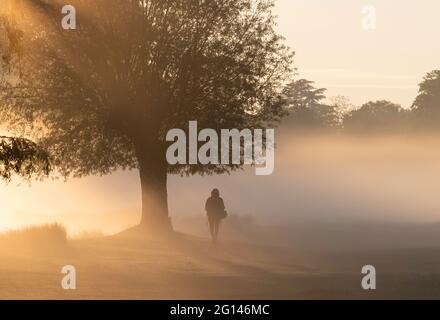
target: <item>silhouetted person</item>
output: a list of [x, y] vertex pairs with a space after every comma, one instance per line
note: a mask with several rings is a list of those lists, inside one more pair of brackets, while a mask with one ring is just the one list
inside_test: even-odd
[[218, 189], [213, 189], [211, 193], [211, 197], [208, 198], [206, 202], [205, 209], [207, 213], [210, 230], [211, 236], [214, 243], [217, 241], [220, 223], [222, 219], [226, 218], [227, 214], [225, 208], [223, 200], [220, 196], [220, 193]]

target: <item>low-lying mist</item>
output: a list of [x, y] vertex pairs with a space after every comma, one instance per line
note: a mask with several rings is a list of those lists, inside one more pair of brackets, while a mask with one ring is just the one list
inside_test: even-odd
[[[219, 187], [230, 211], [244, 218], [225, 222], [225, 235], [236, 239], [250, 239], [268, 244], [285, 245], [317, 251], [403, 248], [437, 246], [440, 242], [440, 198], [437, 194], [440, 186], [440, 136], [426, 134], [417, 136], [381, 135], [370, 136], [328, 133], [313, 134], [299, 131], [284, 133], [278, 136], [277, 144], [275, 173], [268, 177], [253, 176], [251, 169], [228, 176], [190, 179], [192, 188], [184, 188], [184, 180], [173, 180], [171, 191], [173, 210], [176, 214], [176, 225], [203, 234], [204, 228], [202, 221], [195, 227], [201, 208], [201, 203], [211, 187]], [[191, 222], [185, 222], [185, 213], [195, 216]], [[193, 203], [190, 199], [200, 199]]]
[[[274, 298], [430, 298], [438, 296], [440, 227], [438, 216], [440, 201], [436, 193], [439, 188], [440, 158], [439, 143], [436, 136], [351, 136], [334, 133], [307, 133], [298, 131], [278, 134], [275, 173], [270, 176], [256, 176], [253, 168], [223, 176], [181, 178], [169, 177], [169, 205], [174, 227], [179, 232], [168, 238], [151, 237], [141, 228], [129, 228], [140, 222], [140, 188], [137, 172], [120, 172], [108, 177], [34, 183], [31, 187], [10, 185], [3, 188], [4, 200], [0, 220], [2, 229], [18, 228], [14, 231], [0, 233], [0, 280], [8, 289], [1, 294], [2, 298], [23, 298], [22, 293], [27, 292], [29, 297], [41, 299], [78, 298], [118, 299], [133, 298], [203, 298], [227, 299]], [[222, 223], [218, 245], [211, 245], [204, 208], [205, 201], [213, 187], [219, 188], [230, 216]], [[81, 273], [81, 289], [70, 294], [59, 290], [59, 268], [67, 263], [76, 266]], [[380, 273], [380, 290], [373, 296], [359, 288], [360, 269], [367, 264], [375, 266]]]
[[[170, 213], [177, 230], [208, 237], [204, 206], [212, 188], [219, 188], [231, 218], [224, 223], [223, 238], [255, 241], [259, 239], [269, 243], [285, 244], [306, 242], [318, 248], [322, 246], [345, 246], [348, 235], [355, 235], [365, 231], [365, 239], [376, 232], [374, 239], [365, 241], [367, 246], [375, 242], [379, 245], [394, 243], [420, 245], [437, 244], [437, 227], [434, 223], [439, 221], [440, 199], [437, 194], [440, 184], [440, 139], [436, 135], [398, 136], [387, 135], [359, 136], [329, 133], [280, 132], [277, 137], [276, 162], [274, 175], [268, 176], [257, 176], [252, 168], [226, 175], [184, 178], [173, 176], [169, 178], [169, 197]], [[66, 227], [71, 238], [81, 233], [106, 234], [116, 233], [137, 223], [140, 217], [140, 190], [137, 172], [120, 172], [111, 176], [100, 178], [93, 177], [65, 182], [51, 181], [33, 183], [32, 187], [11, 185], [2, 188], [7, 201], [3, 203], [1, 230], [33, 224], [58, 222]], [[407, 236], [416, 231], [414, 237], [402, 236], [402, 229]], [[429, 225], [431, 232], [424, 230]], [[264, 231], [267, 237], [260, 236]]]
[[334, 222], [341, 221], [364, 220], [403, 222], [434, 222], [439, 220], [440, 198], [436, 195], [440, 182], [436, 177], [440, 175], [440, 139], [435, 136], [400, 137], [396, 136], [350, 136], [339, 134], [307, 134], [298, 132], [278, 137], [277, 143], [275, 173], [270, 176], [255, 176], [251, 170], [235, 173], [230, 176], [208, 177], [196, 177], [188, 179], [172, 179], [170, 190], [172, 212], [179, 215], [186, 213], [198, 214], [202, 211], [204, 198], [208, 195], [211, 187], [219, 186], [229, 210], [237, 213], [252, 214], [266, 223], [305, 220]]

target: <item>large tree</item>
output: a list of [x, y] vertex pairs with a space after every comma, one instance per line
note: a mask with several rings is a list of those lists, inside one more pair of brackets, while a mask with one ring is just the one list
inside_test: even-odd
[[[0, 136], [0, 179], [9, 183], [14, 175], [30, 180], [32, 178], [40, 178], [47, 177], [51, 170], [51, 165], [48, 153], [34, 142], [28, 139], [22, 137]], [[11, 81], [11, 77], [14, 77], [14, 67], [11, 60], [20, 56], [16, 40], [20, 39], [20, 34], [17, 29], [11, 28], [10, 19], [6, 20], [0, 20], [0, 87]]]
[[420, 84], [418, 94], [411, 108], [413, 120], [415, 120], [416, 124], [423, 128], [424, 127], [428, 129], [439, 128], [440, 114], [440, 70], [435, 70], [428, 73]]
[[274, 32], [273, 0], [72, 0], [68, 2], [77, 9], [77, 30], [63, 30], [61, 26], [61, 8], [65, 1], [49, 0], [1, 0], [11, 6], [2, 15], [15, 23], [8, 26], [17, 53], [18, 77], [2, 85], [1, 96], [2, 110], [8, 114], [10, 129], [27, 129], [26, 133], [39, 141], [50, 153], [59, 172], [66, 176], [81, 176], [93, 174], [107, 174], [118, 169], [139, 169], [142, 193], [142, 224], [157, 230], [171, 230], [167, 204], [167, 174], [226, 173], [240, 166], [167, 165], [165, 155], [167, 144], [164, 137], [170, 128], [187, 128], [189, 120], [197, 120], [200, 127], [217, 129], [261, 127], [280, 118], [283, 112], [279, 89], [289, 73], [293, 55], [282, 43], [282, 37]]
[[399, 105], [386, 100], [381, 100], [377, 101], [370, 101], [364, 104], [358, 109], [352, 111], [346, 114], [343, 124], [345, 129], [354, 132], [367, 133], [375, 133], [373, 132], [382, 133], [388, 131], [394, 131], [399, 128], [402, 129], [405, 125], [407, 116], [407, 112]]
[[283, 93], [285, 104], [285, 109], [289, 112], [289, 116], [284, 121], [285, 127], [302, 128], [328, 128], [337, 126], [339, 123], [339, 113], [336, 104], [330, 105], [324, 103], [326, 88], [316, 88], [313, 81], [311, 81], [304, 79], [299, 79], [291, 82], [284, 88]]

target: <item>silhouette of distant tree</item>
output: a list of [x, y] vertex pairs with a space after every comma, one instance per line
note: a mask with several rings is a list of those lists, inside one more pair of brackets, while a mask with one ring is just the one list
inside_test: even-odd
[[20, 128], [44, 128], [29, 130], [50, 153], [54, 164], [64, 176], [82, 176], [92, 174], [107, 174], [120, 168], [139, 168], [142, 191], [142, 225], [149, 225], [152, 230], [171, 230], [167, 202], [167, 174], [225, 173], [240, 167], [223, 165], [204, 166], [194, 165], [169, 166], [165, 158], [166, 143], [164, 137], [169, 128], [186, 128], [189, 120], [198, 120], [199, 127], [216, 128], [255, 128], [280, 119], [284, 115], [279, 90], [290, 71], [293, 54], [282, 43], [283, 38], [274, 31], [273, 0], [227, 0], [217, 1], [183, 0], [70, 0], [69, 4], [75, 6], [78, 17], [77, 30], [62, 30], [60, 1], [26, 1], [2, 0], [2, 3], [23, 5], [5, 14], [20, 13], [14, 25], [20, 37], [17, 63], [20, 75], [15, 83], [4, 84], [0, 92], [3, 110], [7, 111], [10, 125]]
[[435, 128], [439, 128], [440, 114], [440, 70], [435, 70], [428, 73], [420, 84], [418, 94], [411, 108], [412, 113], [412, 117], [416, 124], [422, 127], [427, 127], [430, 129]]
[[318, 127], [325, 128], [337, 126], [339, 122], [339, 117], [337, 107], [336, 105], [328, 105], [321, 102], [326, 98], [325, 96], [326, 88], [314, 88], [314, 82], [304, 79], [300, 79], [292, 82], [285, 87], [283, 94], [285, 101], [285, 107], [289, 114], [283, 122], [286, 127], [295, 127], [299, 128], [310, 127]]
[[344, 118], [343, 126], [346, 130], [360, 132], [375, 132], [392, 131], [403, 125], [406, 116], [406, 112], [401, 106], [385, 100], [379, 101], [371, 101], [366, 103], [359, 108], [348, 113]]
[[348, 97], [340, 95], [328, 98], [330, 99], [329, 105], [333, 106], [334, 109], [336, 114], [338, 125], [339, 126], [341, 126], [346, 115], [356, 109], [355, 105], [352, 103]]

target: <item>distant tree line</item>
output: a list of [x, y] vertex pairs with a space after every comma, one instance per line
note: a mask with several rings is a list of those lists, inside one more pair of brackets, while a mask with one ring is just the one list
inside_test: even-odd
[[319, 129], [337, 129], [356, 133], [371, 132], [402, 132], [440, 129], [440, 70], [434, 70], [425, 76], [419, 86], [418, 94], [410, 108], [404, 108], [400, 105], [387, 100], [369, 101], [359, 107], [352, 105], [347, 97], [335, 97], [326, 101], [325, 88], [315, 88], [314, 82], [303, 79], [296, 80], [287, 85], [283, 92], [286, 110], [288, 115], [283, 122], [283, 127], [302, 129], [308, 128]]

